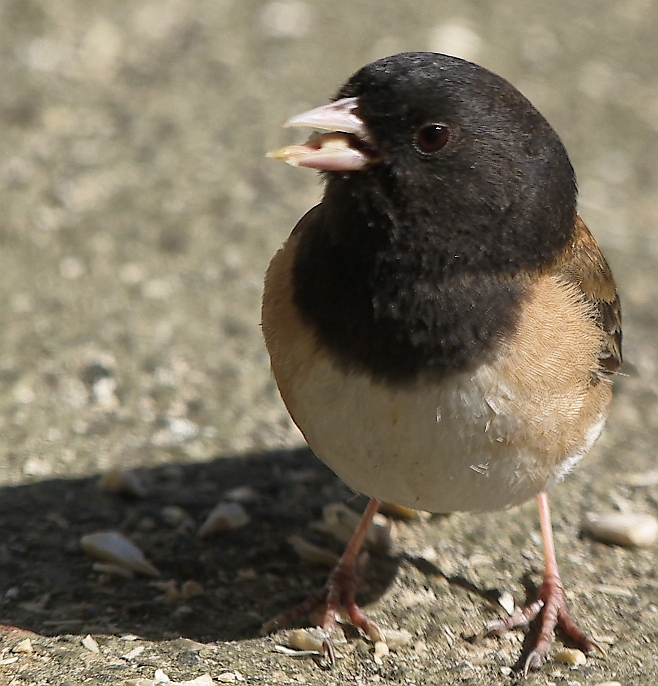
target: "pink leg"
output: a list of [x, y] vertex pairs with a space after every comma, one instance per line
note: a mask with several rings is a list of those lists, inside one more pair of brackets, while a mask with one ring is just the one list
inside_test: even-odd
[[371, 499], [355, 531], [338, 563], [331, 573], [326, 584], [321, 591], [290, 610], [278, 615], [263, 625], [261, 633], [268, 633], [307, 615], [319, 606], [324, 605], [325, 609], [321, 625], [325, 638], [325, 649], [331, 662], [335, 661], [334, 652], [330, 637], [336, 623], [336, 617], [341, 606], [346, 609], [353, 625], [361, 629], [373, 640], [382, 640], [382, 633], [375, 623], [369, 620], [355, 601], [357, 581], [357, 561], [371, 522], [379, 506], [379, 501]]
[[605, 655], [601, 646], [581, 630], [571, 618], [567, 609], [565, 592], [559, 573], [555, 552], [547, 493], [543, 492], [537, 495], [544, 548], [545, 564], [545, 573], [538, 600], [528, 606], [517, 611], [509, 618], [494, 621], [487, 625], [482, 635], [500, 635], [513, 628], [527, 624], [540, 615], [540, 629], [533, 648], [525, 661], [524, 674], [540, 666], [552, 643], [554, 630], [558, 625], [564, 633], [579, 646], [588, 651], [594, 648]]

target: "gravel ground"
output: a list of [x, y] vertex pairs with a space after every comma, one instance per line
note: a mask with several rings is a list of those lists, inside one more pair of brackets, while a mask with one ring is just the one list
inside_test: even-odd
[[[287, 541], [295, 533], [337, 552], [341, 546], [308, 527], [327, 503], [343, 500], [358, 510], [363, 504], [305, 449], [277, 396], [259, 330], [260, 283], [269, 259], [301, 214], [317, 200], [322, 189], [315, 175], [263, 159], [264, 152], [299, 137], [278, 127], [287, 116], [325, 101], [355, 69], [374, 58], [406, 49], [439, 49], [475, 60], [509, 78], [543, 111], [565, 140], [580, 179], [582, 213], [611, 260], [623, 298], [626, 360], [607, 430], [587, 463], [552, 493], [557, 550], [575, 616], [605, 644], [608, 656], [574, 668], [552, 661], [527, 679], [528, 685], [658, 684], [658, 555], [656, 548], [628, 549], [592, 542], [580, 532], [585, 513], [622, 509], [658, 514], [655, 447], [658, 436], [658, 149], [657, 4], [649, 0], [582, 2], [375, 0], [356, 2], [216, 0], [0, 0], [0, 624], [0, 684], [129, 684], [133, 678], [187, 681], [208, 673], [215, 683], [402, 684], [505, 684], [519, 678], [512, 670], [523, 650], [524, 633], [469, 643], [485, 622], [503, 612], [495, 599], [508, 590], [520, 604], [540, 580], [541, 552], [534, 503], [496, 515], [460, 515], [396, 523], [390, 553], [371, 557], [364, 596], [372, 616], [385, 626], [411, 631], [410, 643], [380, 660], [359, 637], [348, 634], [335, 670], [311, 658], [293, 658], [274, 650], [287, 636], [258, 638], [259, 624], [322, 585], [327, 569], [298, 559]], [[97, 571], [78, 545], [81, 535], [112, 528], [138, 543], [162, 577], [121, 579]], [[202, 540], [194, 534], [216, 503], [241, 493], [249, 524]], [[135, 469], [146, 491], [131, 498], [100, 490], [98, 477], [119, 467]], [[184, 514], [173, 524], [168, 507]]]

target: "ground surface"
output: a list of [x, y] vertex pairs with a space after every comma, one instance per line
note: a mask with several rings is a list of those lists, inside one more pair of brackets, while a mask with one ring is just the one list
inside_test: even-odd
[[[472, 644], [465, 640], [502, 611], [490, 601], [508, 589], [520, 603], [539, 580], [541, 557], [534, 504], [495, 515], [455, 515], [396, 525], [396, 541], [389, 557], [373, 557], [368, 575], [370, 612], [382, 625], [410, 630], [412, 642], [377, 664], [365, 645], [350, 637], [334, 670], [275, 652], [275, 639], [257, 637], [261, 622], [322, 584], [326, 570], [298, 560], [285, 539], [295, 532], [338, 551], [340, 547], [307, 529], [326, 503], [352, 499], [346, 488], [304, 448], [276, 395], [257, 323], [262, 276], [270, 256], [296, 221], [320, 196], [315, 175], [265, 160], [264, 151], [294, 139], [278, 126], [289, 115], [326, 100], [351, 72], [371, 59], [405, 49], [440, 49], [472, 58], [508, 77], [532, 99], [564, 137], [579, 176], [582, 214], [599, 239], [615, 270], [624, 304], [626, 376], [619, 378], [609, 426], [589, 461], [552, 494], [558, 553], [575, 617], [606, 643], [608, 660], [593, 658], [577, 670], [552, 662], [528, 678], [527, 684], [658, 684], [658, 552], [609, 547], [582, 537], [579, 526], [584, 513], [626, 507], [658, 515], [655, 448], [658, 437], [658, 154], [657, 5], [649, 0], [541, 4], [513, 0], [473, 2], [255, 2], [251, 0], [0, 0], [0, 623], [17, 627], [0, 635], [0, 684], [119, 684], [163, 670], [175, 682], [208, 673], [218, 682], [340, 684], [344, 683], [503, 684], [518, 678], [509, 671], [522, 653], [523, 634]], [[139, 544], [167, 581], [202, 583], [203, 595], [173, 602], [149, 579], [115, 580], [95, 572], [78, 546], [81, 534], [118, 529]], [[200, 542], [193, 532], [226, 491], [248, 484], [254, 489], [244, 506], [251, 519], [247, 527]], [[99, 491], [97, 476], [117, 466], [137, 467], [149, 493], [130, 500]], [[184, 507], [194, 525], [172, 528], [163, 517], [164, 506]], [[29, 634], [34, 653], [11, 652]], [[100, 653], [82, 646], [86, 634], [95, 636]]]

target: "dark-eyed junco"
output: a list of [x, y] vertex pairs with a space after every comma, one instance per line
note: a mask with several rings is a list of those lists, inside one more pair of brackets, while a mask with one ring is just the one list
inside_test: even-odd
[[322, 592], [302, 605], [304, 612], [318, 605], [326, 607], [321, 627], [329, 640], [339, 606], [344, 606], [354, 624], [376, 639], [381, 633], [355, 603], [355, 563], [367, 527], [381, 500], [435, 512], [496, 510], [517, 505], [534, 495], [538, 498], [545, 553], [545, 575], [537, 601], [508, 619], [488, 625], [487, 632], [496, 634], [539, 617], [539, 632], [524, 669], [537, 667], [548, 650], [556, 625], [585, 650], [598, 646], [569, 617], [555, 557], [546, 490], [579, 463], [601, 432], [611, 399], [611, 376], [621, 365], [621, 314], [612, 274], [592, 235], [576, 212], [576, 181], [566, 150], [552, 127], [521, 93], [501, 77], [461, 59], [433, 53], [406, 53], [379, 60], [356, 72], [331, 103], [293, 117], [286, 125], [329, 131], [270, 154], [293, 165], [322, 170], [327, 181], [323, 200], [302, 218], [268, 268], [263, 299], [262, 324], [273, 372], [286, 406], [314, 452], [354, 490], [372, 497], [360, 526]]

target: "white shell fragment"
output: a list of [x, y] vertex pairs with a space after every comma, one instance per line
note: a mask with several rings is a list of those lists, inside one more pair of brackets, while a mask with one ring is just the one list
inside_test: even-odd
[[94, 638], [88, 633], [82, 640], [81, 642], [84, 647], [91, 652], [100, 653], [100, 649], [98, 644]]
[[83, 536], [80, 541], [80, 545], [85, 552], [96, 559], [114, 564], [144, 575], [156, 577], [160, 576], [160, 572], [147, 560], [141, 550], [127, 538], [118, 532], [101, 532]]
[[199, 529], [197, 533], [198, 537], [203, 538], [211, 536], [221, 531], [232, 530], [240, 528], [246, 525], [250, 522], [250, 518], [242, 506], [236, 502], [220, 502], [210, 513], [205, 521]]
[[645, 547], [654, 544], [658, 538], [658, 520], [651, 515], [643, 513], [621, 512], [589, 513], [581, 524], [584, 532], [599, 541], [606, 543], [627, 546]]
[[[350, 539], [357, 527], [362, 516], [341, 502], [327, 504], [323, 509], [323, 520], [319, 522], [312, 522], [311, 527], [315, 530], [330, 535], [340, 542], [346, 544]], [[369, 529], [365, 544], [370, 548], [384, 553], [390, 548], [391, 538], [391, 523], [381, 513], [377, 513], [374, 517]]]
[[581, 651], [577, 649], [565, 648], [556, 651], [553, 655], [553, 659], [558, 662], [574, 667], [583, 666], [587, 662], [585, 654]]
[[297, 650], [304, 651], [310, 651], [314, 653], [323, 654], [324, 646], [324, 639], [318, 630], [308, 629], [298, 629], [290, 632], [288, 638], [288, 642], [291, 647]]
[[311, 543], [299, 535], [291, 535], [287, 540], [297, 554], [302, 560], [322, 565], [331, 568], [335, 567], [339, 559], [339, 555], [327, 549]]
[[[293, 649], [283, 645], [278, 644], [274, 646], [274, 650], [279, 653], [292, 657], [304, 657], [318, 655], [317, 651], [301, 651]], [[19, 658], [15, 658], [16, 661]]]
[[14, 646], [11, 651], [13, 653], [17, 653], [30, 654], [34, 652], [34, 648], [33, 647], [30, 639], [26, 638]]
[[509, 616], [513, 615], [515, 608], [515, 603], [513, 595], [509, 591], [505, 591], [499, 596], [498, 601], [499, 605], [506, 611]]
[[323, 517], [322, 521], [311, 523], [311, 528], [326, 534], [330, 535], [340, 542], [346, 544], [350, 539], [360, 519], [359, 515], [341, 502], [337, 503], [330, 503], [323, 508]]
[[131, 470], [124, 470], [116, 469], [108, 472], [101, 477], [98, 482], [101, 489], [106, 492], [142, 498], [146, 496], [148, 492], [143, 482], [137, 474]]

